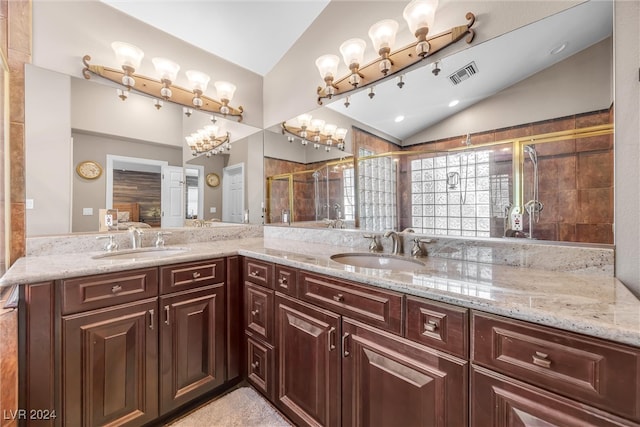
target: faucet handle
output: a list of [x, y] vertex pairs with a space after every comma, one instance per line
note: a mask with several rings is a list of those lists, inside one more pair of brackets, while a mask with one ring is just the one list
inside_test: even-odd
[[105, 239], [109, 239], [109, 243], [108, 241], [104, 246], [104, 250], [108, 252], [113, 252], [118, 250], [119, 246], [114, 240], [114, 235], [112, 234], [108, 234], [110, 235], [102, 236], [97, 236], [96, 239], [98, 240]]
[[158, 231], [157, 234], [155, 243], [155, 247], [164, 247], [165, 242], [164, 237], [165, 235], [169, 235], [173, 233], [166, 231]]
[[371, 241], [369, 245], [369, 252], [374, 252], [374, 253], [383, 251], [383, 249], [379, 241], [379, 235], [371, 234], [366, 234], [362, 236], [367, 239], [371, 239]]
[[417, 237], [413, 238], [414, 245], [411, 251], [411, 256], [414, 257], [418, 257], [427, 256], [427, 252], [421, 245], [421, 243], [429, 243], [433, 242], [433, 240], [429, 238], [422, 238]]

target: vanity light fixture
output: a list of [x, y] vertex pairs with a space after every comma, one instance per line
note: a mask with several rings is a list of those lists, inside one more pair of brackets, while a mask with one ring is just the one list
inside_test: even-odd
[[185, 139], [192, 152], [192, 156], [196, 156], [205, 153], [207, 157], [210, 157], [231, 149], [230, 136], [229, 132], [220, 133], [220, 128], [216, 125], [208, 125], [187, 136]]
[[85, 79], [90, 79], [93, 74], [122, 85], [126, 88], [118, 90], [118, 96], [124, 101], [127, 97], [129, 91], [134, 90], [155, 99], [154, 104], [158, 109], [162, 107], [164, 101], [169, 101], [183, 106], [184, 115], [190, 116], [194, 108], [217, 115], [237, 117], [237, 121], [242, 121], [244, 111], [242, 107], [233, 108], [228, 104], [232, 101], [236, 86], [228, 82], [220, 81], [214, 83], [219, 101], [205, 95], [210, 79], [208, 75], [200, 71], [189, 70], [185, 73], [189, 82], [190, 89], [183, 88], [174, 84], [180, 69], [178, 64], [166, 58], [158, 57], [152, 59], [159, 80], [134, 73], [139, 68], [145, 53], [136, 46], [122, 42], [113, 42], [112, 47], [122, 70], [99, 65], [90, 64], [91, 56], [86, 54], [82, 59], [84, 66], [82, 71]]
[[283, 135], [288, 134], [287, 140], [291, 143], [297, 138], [300, 138], [301, 143], [304, 147], [311, 142], [314, 148], [319, 149], [323, 145], [328, 152], [334, 146], [343, 152], [345, 148], [345, 140], [348, 130], [344, 128], [338, 128], [335, 124], [325, 123], [325, 121], [320, 119], [313, 119], [310, 114], [303, 114], [296, 117], [297, 126], [283, 122], [281, 125]]
[[[325, 84], [317, 89], [318, 104], [322, 105], [324, 100], [367, 87], [403, 72], [426, 58], [462, 39], [466, 35], [466, 42], [471, 43], [476, 33], [471, 27], [475, 24], [475, 15], [469, 11], [466, 16], [468, 24], [451, 28], [447, 31], [428, 37], [429, 30], [433, 25], [439, 0], [412, 0], [404, 9], [403, 16], [415, 37], [415, 41], [394, 51], [396, 34], [399, 26], [396, 21], [390, 19], [382, 20], [370, 27], [369, 34], [378, 57], [363, 65], [366, 43], [360, 39], [349, 39], [339, 47], [345, 63], [351, 72], [347, 76], [337, 78], [339, 59], [336, 55], [329, 54], [319, 57], [316, 61], [316, 66]], [[441, 69], [436, 62], [432, 69], [432, 73], [437, 76]], [[397, 84], [401, 89], [404, 84], [401, 74]], [[375, 94], [371, 89], [368, 96], [372, 99]], [[350, 105], [347, 99], [345, 106]]]

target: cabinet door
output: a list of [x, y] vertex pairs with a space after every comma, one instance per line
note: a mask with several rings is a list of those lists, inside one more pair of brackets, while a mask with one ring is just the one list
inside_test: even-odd
[[468, 362], [349, 319], [343, 319], [342, 404], [342, 426], [467, 426], [468, 413], [467, 389]]
[[554, 426], [565, 427], [588, 427], [637, 426], [637, 424], [606, 413], [597, 409], [518, 381], [480, 367], [473, 366], [471, 381], [471, 427], [510, 427], [531, 426], [550, 427]]
[[340, 396], [340, 354], [337, 341], [339, 334], [339, 315], [296, 301], [276, 292], [276, 330], [277, 370], [278, 374], [276, 399], [279, 408], [293, 420], [296, 425], [323, 426], [339, 426]]
[[195, 291], [189, 291], [160, 298], [160, 325], [161, 329], [160, 342], [161, 355], [160, 362], [160, 409], [163, 414], [222, 384], [225, 376], [225, 338], [224, 285], [214, 285]]
[[157, 347], [158, 340], [157, 323], [157, 298], [76, 315], [62, 317], [63, 409], [63, 425], [74, 426], [123, 425], [128, 426], [141, 425], [158, 417], [157, 375], [158, 370]]

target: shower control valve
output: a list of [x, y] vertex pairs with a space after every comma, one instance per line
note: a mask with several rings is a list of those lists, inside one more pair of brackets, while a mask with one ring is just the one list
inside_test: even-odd
[[379, 240], [380, 235], [370, 234], [365, 234], [363, 237], [367, 239], [371, 239], [371, 241], [369, 245], [369, 252], [376, 253], [378, 253], [383, 252], [383, 248]]

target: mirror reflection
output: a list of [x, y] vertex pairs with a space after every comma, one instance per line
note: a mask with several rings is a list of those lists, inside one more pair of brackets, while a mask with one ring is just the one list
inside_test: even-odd
[[[28, 236], [73, 232], [95, 232], [99, 230], [101, 210], [113, 208], [118, 210], [118, 224], [110, 229], [125, 229], [129, 226], [154, 227], [206, 226], [218, 221], [247, 222], [244, 216], [251, 191], [260, 193], [257, 200], [262, 199], [262, 192], [257, 189], [227, 189], [231, 202], [225, 200], [225, 172], [248, 162], [249, 145], [262, 156], [262, 135], [260, 129], [193, 110], [187, 117], [181, 106], [167, 102], [159, 109], [154, 107], [153, 99], [132, 92], [124, 102], [117, 96], [115, 87], [109, 84], [67, 76], [29, 65], [27, 76], [27, 95], [30, 88], [46, 87], [69, 100], [68, 105], [61, 104], [56, 112], [56, 118], [66, 117], [67, 146], [57, 148], [52, 156], [63, 158], [66, 152], [71, 153], [70, 166], [74, 168], [69, 186], [59, 185], [51, 192], [50, 183], [34, 174], [27, 178], [27, 195], [37, 207], [27, 213]], [[184, 138], [213, 121], [223, 132], [229, 132], [231, 143], [215, 155], [193, 153]], [[41, 155], [27, 156], [27, 169], [45, 166], [49, 159]], [[39, 121], [29, 129], [33, 138], [45, 137], [48, 124]], [[96, 177], [83, 174], [78, 166], [88, 161], [100, 170]], [[28, 113], [48, 108], [27, 97]], [[62, 214], [64, 206], [57, 201], [62, 198], [70, 199], [70, 214]], [[254, 222], [262, 221], [256, 208]], [[60, 215], [43, 206], [61, 210]], [[65, 121], [61, 119], [59, 127], [65, 126]], [[206, 179], [215, 175], [219, 180]]]
[[[388, 92], [377, 88], [374, 100], [351, 98], [347, 109], [341, 99], [320, 110], [336, 112], [352, 120], [348, 146], [354, 157], [355, 227], [375, 231], [412, 229], [416, 232], [437, 235], [485, 237], [512, 237], [575, 242], [612, 243], [613, 195], [612, 2], [588, 2], [536, 23], [477, 46], [441, 60], [441, 65], [474, 62], [477, 73], [456, 86], [439, 80], [437, 90], [446, 93], [440, 99], [425, 82], [419, 84], [413, 74], [430, 75], [424, 66], [405, 75], [406, 87], [400, 91], [390, 80], [389, 97], [381, 100], [378, 95]], [[503, 86], [471, 83], [489, 78], [498, 47], [523, 39], [518, 33], [540, 32], [547, 24], [567, 31], [545, 31], [545, 37], [556, 37], [544, 43], [557, 48], [540, 54], [540, 42], [529, 52], [529, 44], [516, 44], [522, 55], [531, 55], [530, 70], [522, 70], [520, 63], [500, 62], [501, 76], [507, 76], [511, 67], [516, 78], [498, 82]], [[296, 214], [305, 210], [297, 205], [314, 206], [323, 205], [322, 194], [316, 196], [312, 178], [306, 178], [307, 187], [290, 183], [287, 198], [282, 189], [273, 194], [279, 201], [270, 219], [274, 223], [281, 222], [278, 210], [290, 200], [293, 220], [304, 218]], [[404, 96], [412, 80], [416, 85], [410, 93], [415, 97], [418, 93], [422, 103], [438, 110], [437, 114], [417, 116]], [[484, 87], [486, 93], [460, 100], [461, 107], [447, 107], [449, 100]], [[282, 164], [281, 168], [265, 168], [268, 181], [289, 172], [290, 164]], [[407, 125], [393, 123], [399, 105], [411, 119]], [[309, 163], [300, 168], [308, 175], [331, 166]], [[327, 210], [313, 225], [318, 226], [331, 218]], [[593, 31], [576, 28], [587, 23]]]

